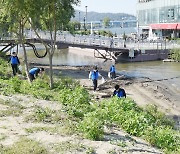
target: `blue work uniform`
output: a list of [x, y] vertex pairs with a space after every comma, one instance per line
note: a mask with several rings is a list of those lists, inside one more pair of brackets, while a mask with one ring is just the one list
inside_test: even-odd
[[11, 64], [11, 65], [13, 72], [14, 77], [18, 71], [18, 66], [20, 63], [19, 58], [16, 56], [10, 56], [9, 61]]
[[111, 66], [110, 69], [111, 78], [113, 79], [116, 78], [116, 71], [114, 66]]
[[29, 76], [31, 81], [35, 79], [36, 76], [38, 76], [38, 74], [40, 71], [40, 69], [38, 68], [32, 68], [29, 72]]
[[99, 73], [97, 69], [95, 72], [95, 70], [91, 72], [91, 74], [90, 78], [92, 79], [94, 88], [94, 92], [97, 88], [97, 81], [99, 77]]
[[125, 97], [126, 99], [126, 94], [124, 89], [120, 88], [118, 90], [114, 90], [113, 95], [113, 96], [117, 96], [119, 98]]

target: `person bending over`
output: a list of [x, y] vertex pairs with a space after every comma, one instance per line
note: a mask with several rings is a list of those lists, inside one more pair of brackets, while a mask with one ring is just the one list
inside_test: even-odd
[[115, 89], [113, 93], [113, 96], [117, 96], [118, 98], [122, 98], [122, 97], [126, 98], [126, 94], [125, 90], [119, 87], [119, 85], [115, 85]]
[[30, 80], [31, 82], [38, 77], [38, 74], [43, 72], [44, 70], [44, 68], [39, 68], [35, 67], [35, 68], [30, 69], [29, 74]]

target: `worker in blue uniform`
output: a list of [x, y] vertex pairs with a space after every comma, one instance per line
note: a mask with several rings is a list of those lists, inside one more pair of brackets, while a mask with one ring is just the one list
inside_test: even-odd
[[39, 76], [38, 75], [38, 74], [43, 72], [44, 70], [44, 68], [41, 68], [35, 67], [31, 69], [30, 69], [29, 73], [30, 81], [32, 81]]
[[110, 75], [111, 79], [117, 78], [116, 77], [116, 70], [114, 65], [113, 64], [110, 68]]
[[10, 57], [8, 62], [12, 63], [11, 64], [12, 69], [13, 73], [14, 77], [18, 71], [18, 66], [20, 63], [19, 59], [16, 53], [17, 52], [12, 52], [12, 55]]
[[98, 70], [96, 65], [95, 67], [94, 65], [94, 70], [92, 70], [89, 74], [89, 80], [90, 78], [93, 82], [94, 91], [96, 91], [98, 84], [98, 79], [101, 75]]
[[119, 98], [124, 98], [122, 97], [126, 98], [126, 94], [125, 90], [119, 87], [119, 85], [115, 85], [115, 89], [113, 93], [113, 96], [117, 96]]

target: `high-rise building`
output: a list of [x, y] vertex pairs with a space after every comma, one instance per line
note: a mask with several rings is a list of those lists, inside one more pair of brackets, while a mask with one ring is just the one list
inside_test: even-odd
[[149, 37], [164, 37], [173, 38], [175, 37], [180, 38], [180, 0], [138, 0], [137, 5], [137, 19], [139, 28], [141, 28], [143, 33], [149, 35]]

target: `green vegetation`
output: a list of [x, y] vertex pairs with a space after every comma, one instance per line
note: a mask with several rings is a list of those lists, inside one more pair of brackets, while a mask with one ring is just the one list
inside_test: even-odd
[[0, 110], [0, 117], [4, 117], [12, 115], [10, 116], [20, 116], [22, 114], [24, 107], [17, 103], [15, 103], [13, 102], [0, 100], [0, 104], [6, 105], [8, 107], [6, 109]]
[[109, 17], [105, 17], [103, 21], [104, 28], [105, 27], [109, 27], [110, 25], [110, 18]]
[[[44, 57], [46, 54], [49, 55], [49, 70], [50, 68], [49, 75], [49, 84], [52, 90], [53, 86], [52, 61], [54, 53], [56, 47], [57, 31], [63, 29], [67, 26], [71, 19], [71, 17], [73, 17], [75, 12], [74, 7], [80, 3], [80, 0], [61, 1], [57, 0], [51, 0], [41, 1], [37, 2], [37, 0], [14, 0], [12, 4], [12, 0], [1, 0], [0, 3], [1, 7], [0, 12], [0, 32], [3, 33], [3, 37], [7, 33], [11, 34], [11, 37], [15, 37], [16, 38], [16, 42], [17, 44], [21, 44], [22, 46], [23, 51], [26, 76], [29, 80], [30, 81], [28, 73], [28, 66], [27, 55], [24, 38], [25, 38], [25, 30], [31, 28], [35, 33], [37, 37], [41, 40], [40, 42], [44, 45], [46, 52], [47, 53], [43, 56], [39, 56], [37, 57]], [[53, 42], [50, 47], [41, 37], [38, 30], [50, 31], [50, 38], [51, 42]]]
[[[150, 106], [148, 107], [144, 110], [138, 107], [133, 101], [128, 99], [123, 99], [113, 98], [110, 100], [104, 100], [100, 105], [96, 111], [96, 113], [100, 113], [98, 114], [94, 114], [94, 119], [92, 116], [90, 120], [93, 119], [92, 123], [95, 118], [99, 118], [99, 121], [105, 124], [112, 123], [122, 128], [131, 135], [138, 136], [142, 137], [147, 140], [153, 145], [155, 145], [160, 148], [166, 150], [175, 151], [180, 150], [179, 148], [180, 144], [180, 139], [177, 132], [173, 130], [173, 123], [169, 120], [163, 114], [158, 111], [156, 106]], [[98, 130], [102, 130], [97, 127], [96, 128]], [[103, 134], [98, 133], [101, 135]], [[95, 123], [98, 124], [98, 122]], [[88, 122], [91, 123], [90, 121]]]
[[88, 154], [92, 154], [96, 152], [93, 151], [95, 150], [89, 147], [87, 147], [81, 144], [76, 143], [72, 143], [69, 141], [64, 141], [66, 142], [57, 143], [59, 144], [54, 144], [53, 147], [57, 153], [63, 154], [69, 152], [71, 152], [80, 153], [78, 152], [83, 153], [81, 152], [85, 153], [84, 152]]
[[[8, 63], [6, 62], [1, 58], [0, 59], [0, 79], [9, 79], [10, 75], [11, 68], [9, 66], [8, 68]], [[0, 53], [1, 53], [1, 52], [0, 51]]]
[[[2, 76], [0, 76], [0, 93], [8, 95], [17, 93], [28, 94], [41, 99], [57, 101], [62, 104], [64, 110], [58, 111], [51, 110], [47, 108], [36, 107], [34, 111], [27, 120], [31, 120], [36, 122], [53, 123], [63, 123], [68, 120], [63, 118], [67, 115], [68, 119], [69, 126], [73, 127], [73, 128], [81, 133], [86, 137], [93, 140], [99, 140], [103, 139], [104, 131], [104, 126], [111, 126], [111, 125], [123, 128], [129, 134], [143, 138], [167, 153], [176, 153], [180, 152], [180, 136], [179, 132], [174, 130], [174, 125], [172, 121], [166, 118], [164, 114], [158, 111], [157, 106], [147, 106], [147, 108], [143, 109], [137, 106], [135, 102], [128, 98], [124, 99], [119, 99], [115, 97], [110, 99], [104, 100], [100, 103], [92, 102], [91, 98], [86, 89], [80, 86], [78, 82], [76, 82], [71, 79], [60, 78], [54, 82], [54, 88], [52, 89], [49, 88], [48, 81], [46, 77], [42, 79], [37, 79], [30, 84], [25, 80], [21, 80], [17, 77], [9, 78], [6, 71], [2, 71]], [[37, 128], [38, 129], [26, 130], [30, 132], [42, 130]], [[120, 146], [127, 146], [123, 143], [116, 143]], [[5, 62], [1, 59], [3, 65], [8, 67]], [[1, 63], [0, 68], [2, 68]], [[48, 131], [48, 129], [44, 129]], [[20, 146], [21, 144], [17, 144]]]
[[103, 136], [104, 132], [103, 131], [103, 120], [100, 120], [100, 116], [99, 118], [98, 113], [96, 115], [96, 111], [89, 113], [85, 116], [83, 120], [80, 124], [80, 130], [84, 133], [85, 137], [89, 138], [90, 139], [97, 140], [101, 140]]
[[43, 131], [53, 134], [66, 135], [71, 135], [75, 133], [76, 131], [76, 125], [70, 121], [69, 122], [67, 121], [64, 122], [63, 120], [63, 123], [59, 125], [57, 125], [54, 127], [36, 127], [28, 128], [25, 130], [29, 133], [34, 133], [38, 132]]
[[111, 31], [99, 30], [99, 31], [94, 33], [97, 35], [101, 35], [104, 36], [113, 37], [113, 33]]
[[17, 108], [9, 108], [6, 110], [0, 110], [0, 117], [4, 117], [12, 115], [13, 116], [20, 116], [22, 114], [22, 110]]
[[180, 49], [173, 49], [169, 52], [171, 53], [171, 58], [177, 61], [180, 61]]
[[41, 153], [45, 154], [48, 154], [47, 150], [38, 143], [38, 142], [24, 138], [21, 138], [18, 142], [14, 144], [10, 147], [7, 148], [1, 145], [0, 148], [0, 153], [5, 154], [33, 154], [31, 153], [35, 154], [39, 154]]
[[117, 140], [109, 142], [114, 145], [116, 145], [122, 147], [126, 147], [127, 146], [125, 142], [125, 141], [120, 140]]
[[7, 137], [7, 135], [1, 133], [0, 136], [0, 141], [5, 140]]

